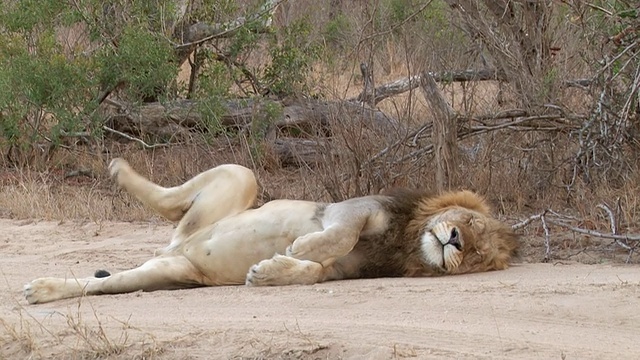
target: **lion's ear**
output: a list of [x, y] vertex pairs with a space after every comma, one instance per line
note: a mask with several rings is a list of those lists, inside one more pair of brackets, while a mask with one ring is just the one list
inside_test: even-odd
[[474, 216], [473, 215], [469, 221], [469, 224], [473, 229], [479, 233], [483, 233], [485, 229], [486, 225], [486, 223], [484, 219]]

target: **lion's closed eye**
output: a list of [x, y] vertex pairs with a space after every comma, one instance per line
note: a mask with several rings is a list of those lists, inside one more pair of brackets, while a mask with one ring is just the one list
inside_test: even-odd
[[481, 233], [484, 232], [486, 225], [485, 221], [477, 217], [473, 217], [469, 220], [469, 224], [477, 233]]

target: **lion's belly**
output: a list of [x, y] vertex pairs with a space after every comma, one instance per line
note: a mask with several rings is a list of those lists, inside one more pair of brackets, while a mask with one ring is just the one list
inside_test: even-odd
[[237, 215], [223, 219], [209, 228], [195, 234], [188, 240], [183, 250], [185, 255], [210, 281], [209, 285], [244, 284], [246, 275], [250, 267], [262, 260], [270, 258], [276, 253], [283, 254], [288, 246], [298, 237], [308, 233], [322, 230], [321, 224], [315, 219], [317, 204], [312, 202], [281, 200], [277, 200], [266, 204], [260, 208], [249, 210]]

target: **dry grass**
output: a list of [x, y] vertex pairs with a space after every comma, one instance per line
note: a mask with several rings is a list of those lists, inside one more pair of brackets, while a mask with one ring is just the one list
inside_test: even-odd
[[18, 171], [12, 179], [0, 189], [0, 202], [3, 206], [3, 211], [11, 217], [20, 218], [33, 218], [49, 220], [65, 220], [78, 219], [87, 220], [98, 223], [109, 220], [139, 220], [148, 219], [153, 215], [138, 203], [118, 196], [104, 180], [92, 180], [86, 184], [76, 184], [51, 175], [45, 175], [23, 171]]
[[[96, 310], [83, 298], [79, 298], [75, 309], [70, 308], [64, 313], [53, 311], [43, 319], [38, 319], [33, 315], [17, 301], [14, 310], [18, 315], [16, 321], [0, 318], [0, 358], [19, 358], [42, 359], [56, 358], [77, 359], [95, 359], [112, 358], [135, 359], [153, 359], [158, 357], [165, 351], [152, 335], [130, 325], [127, 321], [123, 321], [112, 318], [108, 319], [98, 316]], [[85, 318], [88, 311], [90, 318]]]
[[233, 353], [229, 358], [248, 359], [280, 359], [335, 358], [337, 350], [331, 346], [314, 340], [311, 335], [302, 331], [297, 323], [291, 329], [284, 325], [282, 330], [257, 333], [211, 330], [197, 330], [175, 337], [160, 340], [150, 333], [131, 325], [128, 320], [119, 320], [98, 315], [87, 298], [79, 298], [76, 307], [70, 308], [64, 313], [53, 311], [43, 319], [36, 318], [30, 311], [17, 302], [14, 310], [17, 314], [12, 320], [0, 318], [0, 358], [5, 359], [19, 358], [40, 359], [61, 358], [70, 359], [154, 359], [184, 357], [189, 359], [201, 353], [206, 357], [212, 356], [211, 347], [220, 347]]

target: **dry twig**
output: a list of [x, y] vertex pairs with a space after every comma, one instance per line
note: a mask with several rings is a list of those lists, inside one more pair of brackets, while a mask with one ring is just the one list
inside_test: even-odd
[[[549, 225], [557, 226], [564, 229], [581, 234], [606, 239], [612, 239], [616, 245], [621, 247], [629, 252], [626, 261], [628, 263], [637, 247], [640, 246], [640, 234], [618, 234], [619, 227], [614, 214], [610, 207], [605, 204], [599, 204], [597, 207], [608, 213], [612, 233], [608, 233], [582, 228], [569, 224], [568, 221], [575, 221], [580, 220], [574, 217], [558, 213], [550, 209], [547, 209], [541, 213], [533, 215], [511, 226], [515, 231], [523, 228], [538, 220], [540, 221], [545, 233], [545, 256], [543, 261], [546, 262], [551, 259], [551, 244], [550, 240], [551, 232]], [[635, 241], [636, 243], [632, 245], [628, 241]]]
[[545, 213], [541, 214], [540, 218], [545, 234], [545, 255], [543, 261], [544, 262], [548, 262], [550, 259], [551, 250], [550, 243], [550, 232], [545, 216], [546, 212], [545, 210]]
[[125, 138], [129, 140], [137, 142], [142, 145], [145, 149], [151, 149], [161, 147], [166, 147], [172, 145], [170, 144], [148, 144], [141, 139], [131, 136], [127, 134], [108, 127], [106, 126], [102, 126], [103, 130], [116, 134]]

